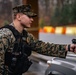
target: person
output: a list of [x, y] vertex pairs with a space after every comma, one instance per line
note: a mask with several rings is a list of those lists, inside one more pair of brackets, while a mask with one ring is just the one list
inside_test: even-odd
[[[38, 15], [34, 12], [33, 12], [30, 4], [25, 4], [27, 5], [19, 5], [13, 8], [13, 22], [10, 24], [5, 26], [0, 29], [0, 75], [21, 75], [28, 70], [29, 66], [30, 67], [31, 63], [28, 58], [31, 54], [32, 51], [34, 51], [41, 54], [49, 56], [52, 56], [64, 58], [66, 57], [68, 51], [70, 51], [76, 53], [76, 44], [71, 44], [67, 45], [65, 44], [61, 45], [63, 44], [46, 43], [40, 40], [35, 38], [32, 34], [27, 31], [26, 29], [31, 27], [32, 22], [34, 21], [33, 17], [35, 17]], [[26, 65], [30, 65], [28, 66]]]

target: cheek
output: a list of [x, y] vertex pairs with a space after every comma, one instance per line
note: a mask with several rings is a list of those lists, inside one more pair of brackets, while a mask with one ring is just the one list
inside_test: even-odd
[[28, 17], [23, 16], [22, 18], [21, 16], [21, 22], [26, 24], [30, 22], [29, 21]]

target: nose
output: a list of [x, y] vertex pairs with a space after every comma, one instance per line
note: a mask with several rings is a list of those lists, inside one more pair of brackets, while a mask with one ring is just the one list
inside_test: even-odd
[[34, 20], [31, 16], [30, 20], [31, 18], [31, 21], [35, 21]]

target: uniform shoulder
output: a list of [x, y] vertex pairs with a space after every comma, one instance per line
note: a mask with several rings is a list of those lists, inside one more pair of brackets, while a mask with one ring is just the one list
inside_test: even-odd
[[12, 31], [10, 29], [6, 28], [1, 28], [0, 30], [0, 34], [8, 35], [12, 34]]
[[5, 37], [10, 38], [14, 38], [14, 36], [11, 30], [7, 28], [1, 28], [0, 31], [0, 38]]

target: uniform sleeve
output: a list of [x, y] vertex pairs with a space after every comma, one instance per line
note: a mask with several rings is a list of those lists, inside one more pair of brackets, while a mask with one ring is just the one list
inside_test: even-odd
[[[2, 72], [2, 68], [4, 67], [2, 66], [4, 64], [4, 54], [5, 54], [6, 49], [8, 49], [9, 47], [10, 46], [13, 40], [12, 38], [13, 38], [12, 32], [10, 30], [6, 29], [6, 28], [0, 29], [0, 74]], [[1, 75], [1, 74], [0, 75]]]
[[32, 34], [28, 34], [27, 42], [28, 42], [35, 52], [45, 55], [49, 56], [53, 56], [58, 57], [65, 58], [67, 54], [67, 51], [65, 49], [66, 45], [63, 45], [51, 43], [46, 43], [35, 38]]

